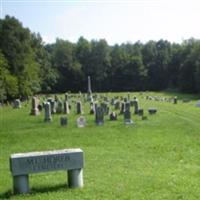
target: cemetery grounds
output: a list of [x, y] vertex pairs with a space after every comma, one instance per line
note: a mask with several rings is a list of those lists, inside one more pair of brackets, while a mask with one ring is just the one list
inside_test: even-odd
[[[31, 102], [22, 102], [22, 109], [14, 109], [10, 106], [0, 107], [0, 199], [26, 200], [36, 200], [87, 199], [111, 199], [152, 200], [200, 200], [200, 107], [194, 107], [200, 97], [189, 95], [166, 93], [150, 93], [149, 91], [148, 95], [169, 97], [178, 96], [178, 104], [145, 99], [146, 93], [142, 95], [139, 93], [130, 93], [131, 98], [137, 95], [139, 102], [139, 107], [143, 108], [148, 120], [142, 120], [139, 116], [132, 114], [133, 125], [125, 125], [123, 121], [123, 115], [118, 115], [118, 121], [110, 121], [109, 116], [105, 116], [105, 122], [103, 126], [96, 126], [94, 115], [89, 115], [89, 107], [87, 103], [83, 104], [87, 125], [83, 128], [77, 128], [76, 121], [78, 116], [75, 112], [75, 103], [72, 104], [72, 108], [68, 118], [68, 125], [65, 127], [61, 127], [59, 121], [61, 115], [55, 114], [51, 123], [45, 123], [43, 111], [39, 116], [30, 116]], [[12, 195], [12, 177], [9, 168], [9, 156], [14, 153], [65, 149], [68, 148], [80, 148], [84, 151], [85, 161], [85, 166], [83, 171], [84, 181], [84, 187], [81, 189], [69, 189], [67, 185], [67, 173], [63, 171], [36, 174], [30, 175], [30, 186], [31, 192], [27, 195]], [[155, 107], [159, 111], [154, 115], [149, 115], [147, 111], [149, 107]], [[118, 96], [127, 96], [127, 93], [107, 93], [107, 97]], [[190, 102], [182, 102], [182, 99], [190, 99]], [[131, 110], [133, 114], [133, 108]]]

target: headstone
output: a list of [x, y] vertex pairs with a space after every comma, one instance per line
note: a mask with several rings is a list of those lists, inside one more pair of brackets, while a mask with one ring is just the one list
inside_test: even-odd
[[82, 105], [82, 104], [79, 100], [76, 105], [77, 114], [83, 114]]
[[175, 96], [173, 100], [173, 103], [176, 104], [177, 104], [177, 97]]
[[65, 93], [65, 101], [69, 101], [69, 94], [67, 93]]
[[57, 104], [56, 113], [60, 114], [63, 113], [63, 104], [62, 100], [58, 100]]
[[95, 116], [95, 120], [97, 125], [103, 125], [104, 121], [104, 111], [102, 107], [100, 106], [98, 106], [96, 110]]
[[47, 122], [51, 122], [52, 121], [51, 110], [51, 104], [49, 102], [45, 102], [44, 107], [45, 113], [45, 117], [44, 121]]
[[109, 108], [108, 103], [104, 102], [102, 102], [101, 105], [102, 109], [103, 107], [104, 115], [108, 115], [109, 113]]
[[17, 100], [14, 100], [13, 104], [13, 108], [17, 109], [21, 108], [21, 101], [19, 99], [15, 99]]
[[120, 114], [124, 114], [125, 108], [125, 103], [123, 102], [121, 102], [120, 113]]
[[156, 114], [157, 113], [157, 109], [155, 108], [149, 108], [148, 110], [149, 114]]
[[138, 109], [138, 114], [139, 116], [143, 116], [144, 112], [144, 110], [142, 109]]
[[130, 112], [130, 102], [126, 101], [128, 102], [125, 102], [125, 106], [124, 110], [129, 110]]
[[128, 102], [128, 98], [126, 97], [124, 97], [124, 101], [125, 103]]
[[138, 114], [138, 110], [139, 108], [138, 103], [138, 99], [136, 97], [134, 100], [134, 114]]
[[38, 107], [39, 105], [39, 99], [37, 97], [33, 97], [32, 100], [32, 106], [31, 113], [29, 114], [36, 116], [40, 114], [39, 111]]
[[49, 102], [51, 106], [51, 114], [55, 114], [56, 112], [56, 103], [54, 99], [53, 98], [49, 98], [48, 97], [47, 102]]
[[131, 124], [133, 124], [133, 121], [131, 119], [131, 112], [129, 110], [125, 110], [124, 115], [124, 123], [128, 125]]
[[117, 114], [115, 112], [111, 112], [110, 117], [111, 122], [112, 121], [116, 121], [117, 119]]
[[70, 112], [69, 105], [68, 101], [65, 101], [64, 104], [64, 114], [69, 114]]
[[78, 118], [77, 121], [77, 127], [82, 128], [86, 126], [86, 121], [85, 117], [82, 116]]
[[53, 171], [67, 171], [68, 175], [68, 184], [70, 188], [78, 188], [83, 187], [83, 172], [84, 160], [83, 151], [80, 149], [64, 149], [62, 150], [58, 150], [38, 152], [33, 152], [13, 154], [10, 157], [10, 170], [12, 174], [13, 180], [13, 189], [15, 194], [24, 194], [29, 193], [29, 175], [31, 174], [48, 172]]
[[94, 114], [95, 112], [95, 107], [94, 103], [91, 102], [90, 105], [90, 114]]
[[41, 112], [43, 108], [43, 107], [40, 103], [38, 106], [38, 110]]
[[91, 80], [89, 75], [88, 78], [88, 95], [91, 95], [92, 94], [91, 85]]
[[60, 125], [62, 126], [66, 126], [68, 122], [67, 117], [66, 116], [62, 116], [61, 118], [60, 116]]

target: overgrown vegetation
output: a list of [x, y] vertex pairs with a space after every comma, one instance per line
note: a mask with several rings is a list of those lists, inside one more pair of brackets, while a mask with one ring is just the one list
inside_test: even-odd
[[1, 100], [12, 99], [18, 97], [26, 97], [39, 92], [45, 93], [73, 91], [86, 91], [87, 80], [87, 76], [90, 75], [92, 80], [92, 86], [94, 91], [128, 91], [151, 90], [157, 91], [167, 89], [174, 89], [192, 93], [200, 93], [200, 40], [194, 39], [185, 40], [180, 44], [171, 43], [165, 40], [154, 41], [150, 41], [144, 44], [139, 41], [133, 44], [129, 43], [119, 45], [109, 46], [105, 39], [88, 41], [81, 36], [77, 43], [72, 43], [66, 40], [58, 39], [52, 44], [45, 44], [39, 34], [32, 33], [29, 29], [23, 27], [23, 25], [13, 17], [8, 16], [0, 20], [0, 96]]

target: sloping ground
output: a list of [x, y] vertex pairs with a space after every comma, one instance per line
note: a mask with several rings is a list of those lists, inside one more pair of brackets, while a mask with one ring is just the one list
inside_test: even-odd
[[[10, 107], [0, 108], [0, 199], [24, 199], [33, 200], [44, 199], [48, 200], [63, 199], [119, 199], [170, 200], [183, 199], [188, 200], [199, 199], [200, 187], [200, 109], [194, 106], [196, 101], [185, 103], [178, 102], [177, 106], [168, 102], [163, 102], [146, 100], [140, 94], [131, 94], [131, 98], [135, 95], [139, 96], [139, 101], [140, 107], [144, 108], [149, 120], [142, 121], [137, 115], [131, 115], [135, 125], [125, 126], [123, 123], [123, 117], [119, 116], [118, 121], [110, 122], [108, 116], [105, 117], [105, 125], [97, 127], [94, 122], [94, 116], [88, 114], [88, 106], [85, 105], [85, 116], [87, 120], [87, 127], [80, 129], [76, 127], [76, 120], [77, 116], [74, 111], [68, 116], [69, 124], [67, 127], [60, 127], [59, 122], [60, 115], [54, 115], [52, 124], [43, 123], [44, 113], [36, 117], [29, 115], [30, 111], [30, 105], [23, 104], [22, 110], [13, 109]], [[27, 195], [12, 195], [12, 179], [9, 169], [9, 157], [11, 153], [71, 148], [77, 147], [82, 148], [85, 154], [84, 183], [84, 188], [76, 190], [69, 189], [66, 185], [67, 177], [67, 172], [59, 172], [35, 174], [30, 176], [30, 182], [31, 194]], [[156, 115], [148, 115], [147, 110], [150, 107], [155, 107], [159, 110]]]

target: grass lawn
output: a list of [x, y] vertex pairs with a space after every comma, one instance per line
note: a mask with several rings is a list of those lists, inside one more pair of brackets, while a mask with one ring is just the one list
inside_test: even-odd
[[[118, 121], [109, 121], [109, 116], [105, 116], [105, 124], [102, 126], [96, 126], [94, 120], [94, 115], [89, 115], [88, 106], [84, 107], [87, 124], [86, 128], [76, 128], [76, 116], [73, 103], [71, 114], [68, 117], [69, 123], [67, 127], [61, 127], [59, 123], [60, 115], [53, 115], [53, 123], [44, 123], [44, 112], [39, 116], [30, 116], [31, 104], [22, 103], [22, 109], [13, 109], [10, 105], [0, 109], [0, 199], [26, 200], [51, 200], [100, 199], [160, 200], [200, 200], [200, 108], [194, 106], [197, 101], [198, 97], [190, 96], [178, 95], [179, 98], [192, 98], [193, 100], [188, 103], [183, 103], [179, 101], [177, 105], [167, 102], [162, 102], [146, 100], [139, 93], [131, 94], [131, 99], [135, 94], [139, 99], [139, 103], [140, 107], [145, 109], [145, 113], [148, 117], [148, 120], [143, 120], [135, 115], [131, 115], [135, 125], [124, 125], [123, 120], [123, 116], [118, 116]], [[64, 149], [65, 148], [81, 148], [84, 152], [85, 157], [84, 180], [84, 187], [81, 189], [69, 189], [67, 185], [67, 173], [63, 171], [36, 174], [30, 175], [30, 185], [31, 193], [27, 195], [12, 195], [12, 178], [9, 168], [9, 156], [13, 153]], [[150, 107], [155, 107], [159, 110], [156, 115], [148, 115], [147, 110]], [[162, 93], [150, 93], [153, 95], [167, 95]], [[122, 93], [120, 95], [124, 95], [127, 93]], [[170, 93], [166, 93], [169, 97]]]

